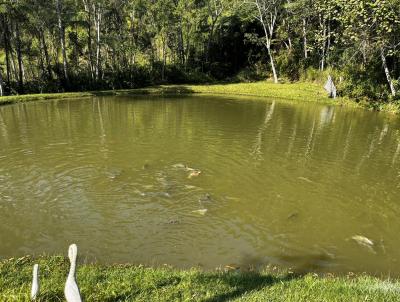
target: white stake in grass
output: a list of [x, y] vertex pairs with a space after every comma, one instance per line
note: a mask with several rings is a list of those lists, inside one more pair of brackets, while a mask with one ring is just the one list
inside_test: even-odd
[[36, 300], [37, 297], [39, 293], [39, 275], [38, 277], [39, 272], [39, 268], [38, 264], [34, 264], [33, 269], [33, 277], [31, 291], [31, 299], [32, 301]]
[[64, 292], [67, 302], [82, 302], [80, 295], [80, 292], [75, 278], [76, 272], [77, 249], [77, 244], [73, 244], [69, 246], [68, 255], [70, 262], [70, 269], [66, 282], [64, 290]]

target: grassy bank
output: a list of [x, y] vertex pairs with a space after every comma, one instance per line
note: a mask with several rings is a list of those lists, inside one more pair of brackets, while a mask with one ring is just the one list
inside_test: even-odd
[[[320, 277], [310, 274], [303, 276], [298, 276], [288, 273], [266, 272], [224, 272], [220, 271], [204, 272], [196, 269], [188, 270], [175, 270], [171, 268], [149, 268], [131, 265], [105, 266], [88, 264], [78, 266], [77, 277], [84, 301], [226, 301], [374, 301], [398, 301], [400, 293], [400, 283], [396, 281], [385, 281], [366, 276]], [[29, 301], [32, 267], [35, 262], [40, 264], [40, 283], [41, 287], [39, 301], [63, 301], [63, 288], [69, 266], [65, 258], [58, 256], [44, 257], [34, 260], [29, 257], [0, 261], [0, 301]]]
[[12, 103], [30, 101], [51, 99], [72, 98], [78, 98], [95, 96], [118, 95], [174, 95], [197, 94], [209, 94], [232, 95], [250, 96], [301, 101], [321, 102], [325, 103], [355, 105], [355, 103], [343, 98], [333, 100], [328, 98], [326, 93], [319, 85], [307, 83], [279, 84], [275, 84], [268, 82], [258, 82], [254, 83], [221, 84], [215, 85], [168, 85], [145, 88], [125, 90], [96, 91], [88, 92], [59, 93], [47, 94], [33, 94], [27, 95], [5, 96], [0, 98], [0, 104], [8, 104]]
[[365, 101], [361, 102], [356, 102], [344, 97], [340, 97], [334, 100], [327, 97], [327, 93], [323, 89], [321, 85], [303, 82], [283, 84], [274, 84], [270, 82], [262, 81], [263, 82], [205, 85], [167, 85], [144, 88], [120, 90], [62, 93], [21, 95], [0, 97], [0, 105], [9, 104], [20, 102], [32, 101], [52, 99], [79, 98], [97, 96], [107, 96], [120, 95], [124, 96], [145, 95], [178, 95], [201, 94], [262, 97], [273, 99], [279, 99], [291, 101], [312, 102], [344, 106], [370, 109], [394, 113], [400, 113], [400, 103], [395, 103], [375, 102], [373, 103]]

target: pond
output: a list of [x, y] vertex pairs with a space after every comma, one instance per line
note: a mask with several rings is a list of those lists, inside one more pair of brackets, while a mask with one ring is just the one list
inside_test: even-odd
[[158, 265], [168, 264], [182, 268], [197, 266], [208, 269], [227, 265], [244, 268], [258, 268], [269, 264], [292, 268], [299, 271], [336, 272], [368, 272], [373, 274], [400, 275], [400, 219], [400, 122], [398, 117], [366, 111], [326, 105], [255, 99], [198, 96], [177, 98], [125, 97], [106, 97], [27, 103], [0, 107], [0, 258], [48, 253], [65, 254], [70, 243], [77, 243], [82, 257], [88, 261]]

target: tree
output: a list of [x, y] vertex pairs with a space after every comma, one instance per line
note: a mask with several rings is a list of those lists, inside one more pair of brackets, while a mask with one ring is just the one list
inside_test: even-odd
[[62, 51], [63, 69], [64, 76], [67, 86], [69, 81], [68, 69], [68, 65], [66, 52], [65, 33], [65, 27], [63, 18], [62, 14], [63, 10], [63, 0], [56, 0], [56, 8], [58, 24], [59, 35], [61, 50]]
[[364, 66], [369, 60], [373, 60], [375, 53], [380, 58], [384, 73], [391, 92], [392, 96], [396, 96], [396, 91], [387, 62], [387, 56], [397, 50], [400, 19], [398, 13], [400, 9], [399, 1], [379, 0], [380, 1], [354, 0], [339, 0], [339, 4], [343, 13], [339, 20], [343, 25], [344, 31], [344, 35], [349, 41], [347, 45], [351, 44], [355, 45], [356, 51], [361, 50], [363, 59]]
[[252, 1], [247, 2], [255, 8], [255, 17], [260, 23], [263, 29], [264, 33], [264, 44], [267, 50], [270, 59], [270, 63], [275, 83], [278, 83], [278, 77], [274, 61], [272, 46], [273, 41], [277, 23], [279, 15], [282, 9], [282, 0], [256, 0]]

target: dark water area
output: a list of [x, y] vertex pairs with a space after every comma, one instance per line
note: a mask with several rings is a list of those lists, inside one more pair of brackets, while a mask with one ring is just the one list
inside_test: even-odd
[[376, 113], [360, 110], [316, 104], [210, 97], [184, 98], [140, 98], [112, 97], [27, 103], [0, 107], [0, 259], [30, 254], [65, 253], [69, 244], [76, 242], [84, 259], [107, 263], [141, 263], [151, 265], [168, 264], [183, 268], [197, 266], [208, 269], [229, 264], [245, 268], [273, 264], [303, 271], [344, 272], [352, 271], [388, 275], [400, 275], [400, 220], [400, 122], [397, 116]]

